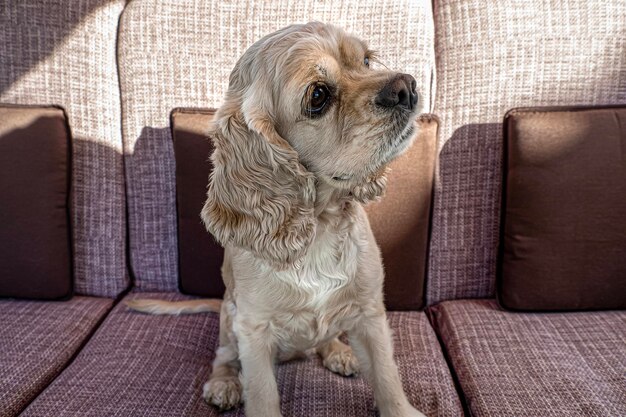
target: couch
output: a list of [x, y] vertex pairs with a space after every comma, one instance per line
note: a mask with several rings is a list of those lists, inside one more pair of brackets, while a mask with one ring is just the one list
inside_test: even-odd
[[[439, 118], [436, 167], [423, 283], [418, 304], [390, 306], [388, 316], [393, 331], [396, 358], [409, 400], [428, 416], [626, 416], [626, 311], [618, 309], [592, 311], [526, 312], [505, 310], [496, 300], [503, 184], [503, 117], [514, 106], [626, 105], [626, 4], [621, 0], [599, 2], [546, 0], [485, 2], [470, 0], [313, 1], [309, 2], [125, 0], [3, 0], [0, 6], [0, 104], [60, 106], [66, 114], [71, 133], [72, 170], [70, 200], [72, 295], [62, 300], [0, 299], [0, 416], [215, 416], [217, 411], [203, 402], [200, 394], [209, 374], [217, 343], [219, 317], [213, 313], [183, 316], [149, 316], [130, 311], [123, 302], [132, 298], [187, 299], [180, 288], [176, 164], [169, 116], [175, 108], [218, 108], [222, 101], [230, 72], [238, 56], [259, 37], [290, 23], [317, 20], [336, 24], [367, 39], [389, 66], [414, 75], [427, 110]], [[345, 378], [327, 372], [316, 357], [276, 365], [284, 416], [362, 417], [376, 415], [371, 389], [360, 376]], [[244, 410], [235, 408], [223, 416], [242, 416]], [[217, 273], [207, 279], [220, 283]]]

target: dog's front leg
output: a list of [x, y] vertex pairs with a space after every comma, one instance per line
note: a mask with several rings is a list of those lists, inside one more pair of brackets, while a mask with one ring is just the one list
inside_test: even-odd
[[393, 358], [392, 336], [384, 311], [384, 307], [380, 306], [375, 314], [363, 317], [357, 327], [348, 333], [350, 344], [360, 363], [363, 372], [372, 385], [376, 402], [380, 412], [380, 417], [426, 417], [409, 403], [403, 390], [397, 367]]
[[245, 412], [247, 417], [281, 417], [279, 395], [274, 372], [274, 359], [273, 344], [265, 328], [246, 326], [238, 333], [239, 357], [242, 369], [242, 381], [244, 393]]

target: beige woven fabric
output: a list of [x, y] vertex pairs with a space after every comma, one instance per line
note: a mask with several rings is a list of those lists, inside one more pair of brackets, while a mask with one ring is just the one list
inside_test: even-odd
[[339, 25], [369, 41], [389, 68], [402, 70], [415, 76], [426, 103], [431, 103], [430, 91], [433, 69], [433, 27], [430, 1], [393, 0], [384, 2], [351, 0], [306, 2], [280, 1], [187, 1], [135, 0], [128, 5], [121, 19], [119, 47], [120, 78], [123, 102], [123, 119], [129, 205], [130, 255], [137, 286], [143, 290], [175, 290], [177, 286], [177, 261], [174, 162], [168, 118], [174, 107], [220, 107], [226, 90], [229, 74], [237, 60], [250, 45], [263, 36], [289, 24], [317, 20]]
[[77, 296], [68, 301], [54, 302], [1, 300], [0, 309], [0, 417], [10, 417], [18, 415], [67, 365], [75, 353], [89, 336], [93, 329], [114, 303], [109, 299]]
[[[122, 303], [117, 305], [73, 363], [23, 412], [22, 417], [86, 417], [99, 416], [140, 417], [206, 416], [243, 417], [243, 408], [219, 414], [201, 398], [202, 387], [209, 376], [218, 338], [219, 315], [213, 313], [177, 316], [152, 316], [131, 311]], [[429, 416], [462, 416], [461, 405], [435, 334], [423, 312], [389, 312], [390, 325], [394, 331], [395, 355], [409, 400]], [[371, 389], [362, 377], [347, 378], [334, 374], [322, 366], [320, 358], [316, 356], [306, 359], [277, 364], [276, 371], [281, 398], [281, 406], [284, 417], [373, 417], [377, 415]], [[174, 300], [187, 298], [178, 294], [143, 293], [129, 295], [127, 299], [143, 297]]]
[[72, 222], [74, 241], [74, 261], [75, 291], [80, 294], [114, 297], [129, 285], [125, 264], [125, 207], [119, 88], [115, 55], [117, 23], [125, 2], [121, 0], [39, 1], [31, 0], [3, 1], [0, 8], [0, 102], [23, 104], [57, 104], [66, 108], [73, 137], [73, 181]]
[[472, 416], [499, 417], [523, 416], [562, 417], [601, 417], [626, 415], [626, 311], [531, 314], [511, 313], [500, 309], [494, 300], [456, 300], [442, 303], [430, 309], [459, 381]]
[[436, 185], [427, 295], [429, 305], [448, 299], [493, 296], [494, 292], [500, 205], [502, 146], [501, 125], [505, 112], [512, 107], [525, 106], [626, 103], [626, 3], [622, 0], [593, 1], [525, 0], [490, 1], [472, 0], [441, 0], [435, 2], [437, 70], [437, 93], [434, 111], [441, 119], [439, 180]]

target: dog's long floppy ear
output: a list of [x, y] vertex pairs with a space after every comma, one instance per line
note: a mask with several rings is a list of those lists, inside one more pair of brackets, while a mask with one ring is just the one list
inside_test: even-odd
[[276, 131], [272, 117], [271, 89], [263, 85], [264, 81], [251, 79], [254, 75], [242, 72], [241, 60], [231, 75], [231, 81], [225, 104], [218, 111], [212, 137], [215, 148], [211, 158], [214, 168], [210, 176], [206, 202], [201, 214], [206, 227], [222, 245], [230, 244], [252, 251], [256, 256], [271, 262], [274, 267], [284, 268], [297, 262], [306, 252], [315, 235], [316, 221], [314, 216], [315, 186], [314, 176], [299, 163], [297, 152]]

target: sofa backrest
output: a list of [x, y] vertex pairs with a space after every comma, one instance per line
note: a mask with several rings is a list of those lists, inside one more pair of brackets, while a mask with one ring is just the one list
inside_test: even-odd
[[64, 2], [24, 0], [0, 5], [0, 102], [23, 104], [58, 104], [67, 110], [73, 137], [73, 218], [75, 292], [82, 294], [114, 297], [129, 286], [126, 256], [126, 207], [127, 203], [130, 264], [139, 290], [166, 291], [178, 289], [174, 165], [169, 116], [174, 107], [220, 107], [232, 67], [244, 50], [260, 37], [290, 23], [317, 20], [336, 24], [368, 40], [389, 67], [415, 74], [428, 110], [440, 116], [440, 158], [435, 193], [427, 289], [428, 304], [454, 298], [493, 297], [499, 229], [502, 151], [501, 122], [507, 109], [521, 106], [626, 104], [626, 13], [622, 0], [557, 2], [550, 0], [483, 2], [476, 0], [434, 0], [434, 17], [430, 0], [358, 1], [354, 0], [307, 2], [132, 0], [83, 0]]
[[170, 112], [177, 107], [220, 107], [226, 91], [229, 74], [238, 59], [248, 47], [263, 36], [292, 23], [303, 23], [314, 20], [333, 23], [367, 40], [388, 67], [414, 74], [426, 103], [430, 103], [434, 59], [431, 5], [429, 0], [358, 1], [272, 2], [238, 0], [231, 2], [214, 1], [134, 0], [127, 6], [120, 23], [118, 56], [122, 97], [123, 131], [127, 181], [130, 260], [137, 288], [147, 291], [168, 291], [178, 289], [174, 156], [169, 123]]
[[[62, 2], [52, 0], [4, 1], [0, 8], [0, 103], [61, 105], [67, 112], [73, 137], [73, 156], [72, 219], [74, 258], [74, 289], [78, 294], [115, 297], [130, 285], [126, 265], [125, 201], [121, 133], [120, 100], [115, 51], [118, 19], [126, 3], [122, 0], [85, 0]], [[33, 204], [37, 204], [37, 196], [33, 196]]]
[[478, 0], [436, 0], [434, 4], [437, 87], [434, 111], [441, 119], [439, 173], [435, 191], [427, 296], [429, 305], [451, 298], [494, 297], [500, 209], [502, 157], [502, 123], [505, 112], [512, 107], [528, 106], [589, 104], [593, 105], [626, 103], [626, 8], [623, 0], [594, 1], [574, 0], [565, 3], [547, 0], [512, 0], [487, 2]]

